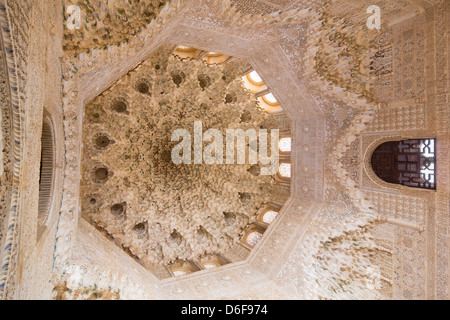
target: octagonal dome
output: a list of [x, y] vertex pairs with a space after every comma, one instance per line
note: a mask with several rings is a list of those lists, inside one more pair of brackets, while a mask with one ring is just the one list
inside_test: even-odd
[[[286, 123], [283, 110], [265, 84], [248, 82], [258, 74], [247, 61], [218, 53], [167, 44], [155, 50], [151, 56], [86, 105], [83, 126], [83, 165], [81, 189], [82, 217], [138, 262], [161, 279], [195, 272], [244, 260], [262, 237], [290, 195], [290, 128]], [[216, 162], [211, 164], [197, 161], [195, 141], [200, 127], [200, 146], [203, 153], [217, 141], [217, 136], [209, 141], [206, 135], [212, 129], [227, 135], [228, 130], [241, 130], [245, 133], [267, 132], [270, 139], [255, 141], [251, 134], [245, 141], [245, 164], [229, 163], [227, 139], [211, 153]], [[270, 138], [276, 131], [277, 171], [272, 175], [261, 174], [265, 164], [251, 162], [250, 152], [261, 153], [263, 144], [267, 143], [268, 152], [274, 155]], [[189, 133], [190, 146], [182, 151], [192, 155], [189, 163], [174, 163], [174, 150], [180, 141], [173, 138], [175, 130], [184, 130]], [[238, 141], [232, 145], [234, 160], [240, 146]]]

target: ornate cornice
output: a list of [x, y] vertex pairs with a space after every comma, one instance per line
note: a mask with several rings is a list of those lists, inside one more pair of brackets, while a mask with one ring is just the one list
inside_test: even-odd
[[[24, 140], [24, 97], [23, 95], [24, 83], [20, 78], [26, 71], [26, 66], [18, 62], [26, 60], [27, 50], [27, 43], [22, 43], [18, 44], [14, 38], [13, 31], [23, 27], [23, 33], [27, 35], [28, 20], [31, 14], [30, 7], [24, 8], [18, 5], [2, 0], [0, 3], [0, 15], [1, 33], [7, 68], [6, 80], [9, 85], [10, 93], [10, 113], [12, 126], [11, 137], [12, 144], [11, 153], [11, 158], [13, 163], [12, 176], [11, 194], [5, 227], [6, 231], [2, 245], [0, 277], [0, 299], [10, 298], [13, 296], [15, 287], [15, 270], [17, 257], [19, 224], [21, 215], [21, 194], [20, 183], [22, 171]], [[24, 18], [24, 21], [17, 21], [18, 17]], [[18, 55], [25, 55], [20, 58], [18, 60]]]

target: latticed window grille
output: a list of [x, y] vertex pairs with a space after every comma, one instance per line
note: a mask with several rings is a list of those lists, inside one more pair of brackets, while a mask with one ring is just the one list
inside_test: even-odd
[[436, 139], [411, 139], [409, 140], [388, 142], [381, 145], [377, 148], [372, 156], [371, 162], [374, 172], [382, 179], [387, 182], [413, 187], [429, 189], [436, 189], [435, 173], [436, 168], [435, 149]]

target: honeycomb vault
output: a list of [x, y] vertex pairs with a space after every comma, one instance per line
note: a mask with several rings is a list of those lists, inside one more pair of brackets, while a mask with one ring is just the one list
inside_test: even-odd
[[201, 60], [187, 59], [182, 60], [171, 54], [174, 46], [163, 46], [148, 59], [85, 107], [82, 194], [82, 216], [150, 271], [155, 271], [178, 261], [197, 260], [205, 256], [218, 255], [229, 259], [229, 252], [235, 250], [250, 225], [256, 221], [259, 209], [276, 198], [286, 200], [289, 195], [284, 188], [280, 188], [272, 176], [262, 176], [258, 165], [183, 164], [175, 165], [171, 158], [171, 151], [178, 142], [171, 142], [171, 136], [174, 129], [182, 128], [193, 132], [194, 121], [202, 121], [204, 131], [214, 128], [224, 132], [230, 128], [251, 129], [278, 129], [278, 123], [273, 117], [259, 108], [256, 98], [242, 86], [241, 76], [250, 66], [239, 58], [224, 65], [208, 64]]

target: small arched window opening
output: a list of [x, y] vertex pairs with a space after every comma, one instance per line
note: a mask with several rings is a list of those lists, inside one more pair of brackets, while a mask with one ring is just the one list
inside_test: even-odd
[[175, 276], [181, 276], [189, 274], [196, 272], [200, 270], [200, 268], [192, 262], [190, 261], [181, 260], [178, 260], [169, 266], [169, 268], [174, 277]]
[[371, 159], [371, 166], [376, 175], [385, 182], [419, 188], [430, 189], [436, 189], [435, 173], [436, 171], [436, 161], [435, 157], [436, 149], [436, 139], [411, 139], [400, 141], [392, 141], [381, 144], [374, 152]]
[[254, 70], [242, 76], [243, 86], [251, 92], [255, 94], [261, 93], [263, 94], [268, 91], [268, 88], [258, 73]]
[[260, 232], [255, 230], [256, 231], [253, 231], [247, 235], [246, 240], [247, 244], [248, 244], [253, 247], [257, 244], [262, 237], [264, 235]]
[[204, 55], [203, 60], [204, 61], [208, 64], [222, 64], [226, 62], [231, 59], [231, 57], [227, 55], [215, 52], [209, 52]]
[[39, 192], [38, 219], [38, 239], [43, 232], [45, 228], [48, 215], [50, 208], [51, 200], [53, 192], [54, 176], [54, 163], [55, 159], [54, 138], [52, 121], [50, 116], [48, 116], [45, 111], [42, 129], [41, 142], [41, 154], [40, 169]]
[[264, 223], [270, 224], [274, 221], [278, 214], [278, 212], [273, 210], [269, 210], [263, 215], [262, 219]]
[[266, 227], [264, 227], [257, 223], [250, 225], [247, 230], [247, 231], [242, 239], [242, 241], [247, 248], [251, 249], [255, 247], [259, 242], [261, 240], [266, 229]]
[[212, 269], [220, 266], [219, 264], [212, 262], [208, 262], [204, 264], [203, 263], [203, 267], [206, 269]]
[[290, 137], [282, 137], [279, 141], [279, 151], [285, 154], [290, 153], [292, 150], [292, 138]]
[[258, 86], [263, 86], [264, 84], [263, 80], [261, 78], [257, 72], [255, 71], [253, 71], [248, 74], [247, 73], [247, 78], [253, 85]]
[[271, 106], [278, 106], [279, 104], [277, 100], [273, 94], [271, 93], [265, 94], [267, 95], [262, 96], [262, 98], [266, 104], [270, 105]]
[[199, 263], [203, 269], [211, 269], [219, 267], [227, 264], [231, 263], [221, 255], [217, 254], [212, 254], [214, 255], [208, 255], [200, 259]]
[[195, 59], [199, 57], [199, 56], [202, 52], [203, 51], [195, 48], [184, 46], [177, 46], [173, 52], [174, 55], [179, 57], [181, 59]]
[[278, 173], [281, 179], [288, 180], [292, 179], [291, 178], [292, 173], [291, 170], [291, 164], [286, 162], [281, 162], [280, 164]]
[[280, 205], [269, 203], [265, 205], [264, 205], [259, 212], [257, 219], [258, 222], [263, 223], [263, 225], [268, 226], [273, 223], [278, 216], [281, 209]]
[[277, 113], [282, 112], [282, 109], [280, 104], [271, 91], [265, 90], [265, 91], [258, 93], [257, 94], [257, 99], [259, 103], [259, 106], [267, 112], [270, 113]]

